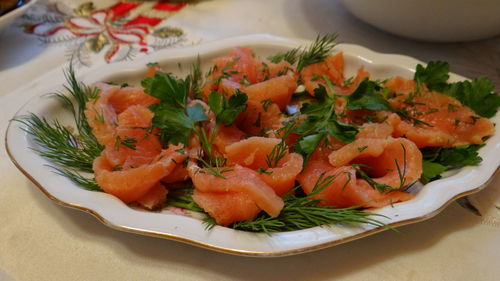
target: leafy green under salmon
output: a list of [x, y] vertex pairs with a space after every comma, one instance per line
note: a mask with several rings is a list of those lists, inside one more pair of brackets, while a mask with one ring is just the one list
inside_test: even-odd
[[425, 67], [419, 64], [416, 68], [416, 72], [414, 76], [414, 80], [418, 87], [421, 83], [425, 83], [429, 90], [441, 92], [455, 98], [464, 105], [469, 107], [477, 114], [483, 117], [490, 118], [495, 115], [500, 104], [500, 94], [493, 91], [495, 87], [489, 78], [485, 77], [479, 77], [469, 81], [464, 81], [452, 83], [448, 83], [449, 75], [449, 63], [441, 61], [431, 61]]
[[478, 154], [478, 150], [484, 145], [464, 145], [451, 148], [443, 148], [433, 147], [421, 149], [424, 158], [423, 165], [423, 172], [421, 178], [421, 182], [425, 184], [433, 180], [439, 179], [441, 174], [446, 171], [451, 169], [464, 167], [465, 166], [470, 166], [477, 165], [483, 160]]

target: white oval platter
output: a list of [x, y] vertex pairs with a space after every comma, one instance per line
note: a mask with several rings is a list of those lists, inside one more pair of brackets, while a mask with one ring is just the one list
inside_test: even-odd
[[[388, 229], [369, 225], [348, 226], [344, 225], [334, 225], [295, 231], [269, 234], [245, 232], [217, 226], [209, 230], [201, 220], [167, 211], [159, 212], [148, 212], [132, 208], [109, 194], [84, 190], [65, 178], [55, 173], [48, 165], [52, 164], [29, 148], [37, 146], [28, 134], [24, 132], [20, 122], [11, 121], [7, 130], [5, 142], [8, 153], [14, 163], [46, 196], [60, 204], [90, 213], [107, 226], [120, 230], [175, 240], [226, 253], [251, 256], [283, 256], [307, 252], [339, 244], [370, 235]], [[88, 84], [100, 81], [128, 82], [133, 85], [138, 85], [146, 70], [146, 62], [158, 62], [164, 70], [181, 75], [187, 74], [191, 65], [200, 56], [202, 70], [207, 70], [212, 59], [225, 53], [230, 49], [237, 46], [251, 46], [258, 57], [264, 57], [300, 46], [306, 46], [313, 42], [294, 39], [288, 39], [270, 35], [258, 34], [230, 38], [182, 48], [162, 50], [134, 61], [118, 63], [77, 71], [78, 79]], [[500, 135], [498, 131], [479, 152], [484, 161], [478, 166], [463, 168], [444, 178], [413, 189], [416, 195], [412, 200], [374, 210], [388, 218], [379, 218], [382, 222], [395, 226], [418, 222], [432, 217], [457, 198], [476, 192], [488, 182], [500, 164]], [[380, 54], [360, 46], [340, 43], [334, 50], [344, 52], [347, 77], [353, 75], [359, 66], [363, 66], [372, 74], [372, 78], [386, 78], [398, 75], [408, 78], [412, 78], [416, 65], [423, 62], [406, 56], [390, 54]], [[19, 90], [17, 94], [33, 96], [15, 115], [20, 116], [31, 112], [49, 119], [56, 119], [70, 123], [70, 117], [60, 103], [46, 94], [52, 92], [63, 91], [63, 68], [48, 73]], [[467, 79], [451, 73], [451, 82]], [[498, 114], [491, 120], [497, 124], [500, 120], [500, 115]]]

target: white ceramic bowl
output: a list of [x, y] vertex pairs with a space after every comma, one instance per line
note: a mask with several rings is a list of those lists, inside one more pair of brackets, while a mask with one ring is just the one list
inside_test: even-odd
[[28, 0], [30, 1], [26, 1], [26, 3], [19, 7], [13, 10], [8, 12], [0, 17], [0, 33], [10, 24], [17, 18], [21, 16], [30, 6], [34, 4], [37, 0]]
[[426, 41], [449, 42], [479, 40], [500, 34], [500, 0], [367, 0], [340, 0], [347, 9], [359, 18], [385, 31], [398, 35]]

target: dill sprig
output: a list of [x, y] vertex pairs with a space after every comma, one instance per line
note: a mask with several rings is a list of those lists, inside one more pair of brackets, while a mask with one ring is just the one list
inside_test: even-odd
[[428, 123], [418, 119], [409, 115], [405, 109], [399, 109], [392, 112], [394, 112], [404, 119], [405, 119], [412, 122], [415, 126], [420, 125], [424, 125], [430, 127], [434, 127], [434, 126]]
[[100, 145], [96, 145], [92, 140], [87, 140], [85, 135], [76, 135], [69, 129], [56, 120], [52, 124], [44, 118], [42, 118], [32, 113], [26, 117], [16, 120], [25, 125], [24, 130], [33, 137], [34, 141], [42, 148], [31, 148], [43, 157], [48, 159], [52, 162], [73, 169], [88, 172], [92, 172], [92, 164], [94, 159], [100, 155], [102, 148]]
[[278, 63], [284, 60], [288, 62], [293, 65], [296, 63], [297, 71], [301, 71], [305, 67], [312, 64], [324, 61], [325, 58], [329, 56], [329, 55], [332, 50], [336, 45], [337, 34], [327, 34], [323, 36], [318, 35], [313, 43], [306, 50], [301, 47], [295, 48], [285, 52], [281, 52], [267, 58], [274, 63]]
[[97, 98], [99, 88], [91, 88], [80, 82], [76, 78], [73, 67], [70, 63], [67, 71], [64, 72], [67, 84], [63, 86], [68, 93], [70, 95], [68, 96], [61, 93], [53, 93], [68, 109], [70, 109], [74, 117], [77, 129], [79, 133], [86, 141], [90, 145], [92, 142], [92, 146], [100, 146], [92, 132], [91, 128], [87, 121], [84, 113], [86, 104], [89, 100]]
[[92, 172], [92, 164], [94, 159], [99, 156], [103, 149], [102, 145], [98, 143], [84, 115], [85, 105], [89, 100], [97, 97], [98, 92], [97, 88], [92, 89], [77, 80], [72, 65], [67, 69], [64, 73], [67, 83], [64, 87], [69, 95], [65, 95], [62, 93], [54, 93], [53, 95], [62, 102], [64, 106], [70, 110], [74, 118], [76, 126], [75, 131], [69, 127], [63, 125], [58, 121], [49, 122], [46, 118], [38, 116], [32, 113], [26, 116], [14, 119], [24, 125], [23, 130], [33, 137], [39, 148], [33, 147], [31, 148], [40, 155], [58, 166], [50, 165], [57, 173], [68, 178], [83, 188], [90, 190], [100, 190], [94, 179], [88, 179], [75, 171]]
[[193, 97], [193, 98], [198, 99], [201, 97], [201, 89], [203, 81], [203, 74], [201, 70], [201, 60], [199, 55], [198, 54], [196, 62], [192, 64], [191, 71], [191, 78], [190, 82], [191, 86], [191, 90]]
[[[278, 132], [282, 134], [281, 140], [278, 144], [274, 146], [270, 153], [266, 157], [266, 163], [269, 168], [273, 168], [277, 166], [279, 161], [286, 156], [288, 151], [289, 151], [289, 147], [286, 142], [288, 136], [292, 133], [296, 126], [296, 122], [285, 122]], [[265, 169], [263, 172], [265, 173]]]
[[286, 156], [289, 149], [288, 146], [284, 140], [280, 141], [277, 145], [276, 144], [268, 155], [266, 155], [266, 164], [267, 164], [269, 168], [273, 168], [277, 167], [278, 163], [282, 158]]
[[200, 212], [204, 212], [204, 210], [196, 203], [192, 197], [193, 192], [195, 188], [191, 185], [185, 187], [179, 188], [173, 188], [169, 189], [169, 191], [166, 203], [167, 206], [173, 206], [189, 210]]
[[280, 52], [272, 56], [268, 57], [269, 60], [274, 63], [278, 63], [282, 61], [286, 61], [291, 64], [295, 64], [298, 58], [300, 50], [300, 48], [295, 48], [285, 52]]
[[331, 51], [336, 45], [335, 41], [339, 35], [335, 34], [327, 34], [321, 37], [318, 35], [314, 43], [310, 45], [308, 49], [302, 52], [299, 56], [297, 62], [297, 70], [300, 71], [306, 66], [316, 63], [321, 62], [329, 55]]
[[216, 177], [218, 177], [224, 179], [228, 179], [222, 174], [228, 172], [233, 171], [233, 169], [231, 168], [226, 167], [227, 161], [227, 159], [221, 156], [217, 156], [213, 158], [209, 159], [209, 163], [202, 158], [204, 157], [199, 156], [198, 159], [202, 164], [205, 168], [203, 170], [199, 169], [199, 173], [207, 173]]
[[291, 231], [332, 224], [335, 223], [352, 224], [359, 223], [365, 223], [381, 227], [390, 227], [380, 221], [371, 217], [376, 216], [386, 217], [379, 214], [359, 210], [360, 206], [355, 206], [339, 209], [333, 209], [332, 206], [322, 206], [318, 205], [321, 200], [313, 198], [336, 179], [336, 175], [325, 177], [323, 173], [318, 179], [312, 192], [303, 197], [293, 195], [298, 186], [283, 196], [284, 202], [284, 206], [280, 214], [276, 217], [272, 217], [262, 212], [258, 217], [251, 221], [247, 221], [237, 222], [231, 225], [232, 228], [246, 231], [267, 233], [283, 231]]
[[[353, 167], [361, 178], [365, 180], [369, 185], [381, 193], [388, 193], [392, 191], [399, 190], [399, 188], [393, 188], [393, 187], [386, 184], [382, 184], [377, 182], [374, 180], [367, 174], [361, 169], [360, 170], [359, 166], [362, 166], [358, 164], [356, 165], [352, 165]], [[365, 166], [365, 165], [361, 165], [363, 166]]]
[[79, 173], [72, 170], [60, 167], [54, 166], [49, 166], [55, 170], [55, 173], [63, 176], [69, 179], [76, 184], [88, 190], [94, 191], [98, 191], [103, 192], [103, 191], [98, 185], [94, 178], [89, 178], [85, 177]]

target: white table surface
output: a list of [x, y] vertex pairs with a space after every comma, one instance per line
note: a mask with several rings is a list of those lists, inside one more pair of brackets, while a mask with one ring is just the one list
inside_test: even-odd
[[[0, 35], [0, 216], [0, 280], [280, 280], [500, 280], [500, 172], [484, 190], [468, 198], [483, 216], [479, 216], [454, 202], [437, 216], [426, 221], [400, 228], [400, 233], [388, 231], [345, 244], [314, 252], [288, 257], [265, 259], [231, 256], [171, 241], [121, 232], [108, 228], [86, 213], [59, 206], [46, 197], [13, 166], [4, 149], [4, 133], [9, 120], [17, 110], [29, 97], [9, 94], [10, 92], [49, 70], [61, 67], [68, 60], [64, 55], [64, 46], [43, 44], [33, 35], [23, 33], [18, 20]], [[363, 45], [376, 51], [409, 55], [424, 61], [439, 59], [450, 62], [452, 71], [467, 77], [486, 75], [500, 88], [500, 38], [466, 43], [435, 44], [408, 40], [382, 32], [356, 19], [335, 0], [211, 0], [187, 7], [168, 20], [173, 24], [183, 27], [194, 39], [203, 42], [238, 35], [256, 33], [269, 33], [282, 36], [314, 39], [318, 33], [339, 32], [341, 41]]]

